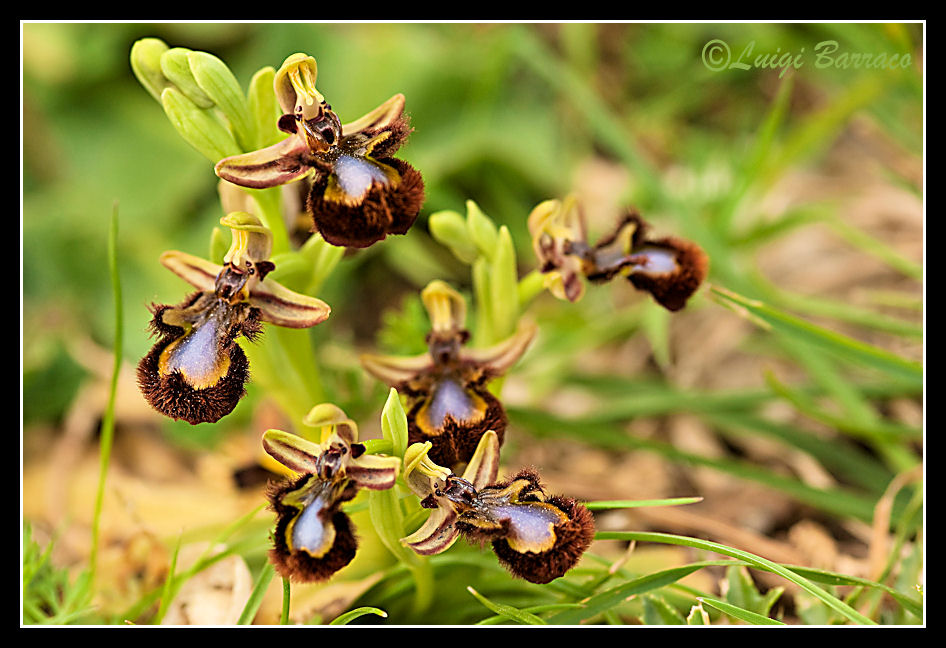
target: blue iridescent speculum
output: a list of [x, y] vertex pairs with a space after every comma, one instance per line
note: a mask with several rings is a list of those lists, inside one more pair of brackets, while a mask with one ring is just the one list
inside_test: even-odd
[[187, 382], [196, 388], [212, 387], [227, 372], [230, 363], [229, 356], [221, 352], [227, 332], [228, 304], [221, 300], [215, 300], [213, 306], [201, 316], [190, 331], [167, 346], [159, 359], [162, 373], [168, 374], [176, 371], [181, 373]]
[[304, 551], [313, 557], [318, 558], [325, 554], [334, 542], [335, 532], [329, 520], [324, 519], [334, 504], [331, 497], [331, 487], [325, 483], [315, 482], [319, 485], [304, 498], [302, 511], [293, 520], [287, 530], [290, 536], [289, 545], [293, 550]]
[[436, 430], [443, 426], [448, 416], [459, 422], [474, 422], [484, 417], [483, 399], [469, 393], [457, 378], [451, 375], [445, 375], [435, 383], [429, 400], [423, 413], [425, 427]]

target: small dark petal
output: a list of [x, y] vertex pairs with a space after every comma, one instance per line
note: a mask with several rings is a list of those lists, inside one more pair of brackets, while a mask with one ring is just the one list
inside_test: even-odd
[[555, 528], [556, 540], [555, 544], [550, 550], [540, 553], [528, 552], [520, 553], [513, 550], [504, 538], [493, 541], [492, 546], [500, 562], [514, 575], [536, 584], [545, 584], [563, 575], [575, 565], [590, 545], [594, 537], [595, 530], [593, 516], [587, 508], [570, 498], [560, 497], [551, 497], [546, 502], [568, 514], [568, 521]]
[[137, 377], [140, 390], [151, 405], [159, 412], [171, 418], [194, 424], [216, 421], [230, 413], [245, 393], [244, 385], [249, 375], [249, 365], [243, 350], [233, 343], [229, 351], [230, 363], [227, 373], [214, 386], [198, 389], [191, 387], [177, 371], [163, 377], [159, 370], [159, 359], [162, 351], [180, 335], [163, 337], [138, 364]]
[[[335, 532], [335, 538], [331, 549], [319, 558], [315, 558], [304, 551], [290, 551], [286, 541], [286, 531], [289, 524], [299, 512], [298, 508], [281, 504], [282, 498], [288, 492], [299, 490], [314, 476], [306, 474], [297, 479], [269, 485], [266, 496], [277, 515], [276, 525], [273, 535], [273, 545], [268, 554], [276, 572], [282, 577], [287, 578], [294, 582], [313, 582], [326, 580], [338, 571], [350, 563], [356, 554], [357, 542], [350, 519], [344, 512], [336, 509], [329, 512]], [[348, 489], [338, 498], [336, 505], [354, 496], [354, 489]]]
[[259, 281], [263, 281], [265, 278], [265, 276], [275, 269], [275, 264], [271, 261], [260, 261], [255, 263], [256, 270], [258, 274]]
[[314, 227], [328, 243], [338, 246], [365, 248], [384, 238], [389, 234], [403, 234], [407, 232], [415, 220], [424, 201], [424, 184], [420, 173], [407, 163], [393, 158], [388, 158], [379, 161], [396, 169], [402, 178], [394, 189], [375, 184], [366, 194], [360, 205], [352, 206], [323, 198], [328, 180], [326, 175], [314, 183], [307, 201], [308, 210], [313, 217]]
[[417, 414], [427, 399], [423, 398], [414, 403], [408, 414], [408, 444], [429, 441], [433, 444], [428, 455], [433, 462], [443, 467], [452, 467], [459, 463], [465, 463], [471, 459], [482, 436], [487, 430], [493, 430], [497, 435], [501, 447], [507, 423], [507, 417], [500, 401], [483, 386], [473, 386], [472, 391], [486, 402], [486, 411], [482, 419], [473, 423], [458, 420], [448, 413], [437, 431], [427, 431], [417, 423]]
[[279, 119], [277, 123], [278, 129], [286, 133], [295, 134], [297, 131], [297, 120], [294, 114], [283, 114]]
[[670, 249], [675, 253], [675, 258], [678, 268], [672, 272], [657, 274], [650, 274], [643, 272], [635, 272], [628, 276], [628, 280], [638, 289], [650, 292], [659, 304], [671, 311], [681, 310], [689, 298], [705, 279], [708, 268], [708, 257], [702, 249], [694, 243], [681, 239], [670, 237], [655, 241], [648, 241], [648, 245]]

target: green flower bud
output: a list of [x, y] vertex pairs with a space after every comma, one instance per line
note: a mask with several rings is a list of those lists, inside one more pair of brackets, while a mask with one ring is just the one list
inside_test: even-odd
[[468, 200], [466, 204], [467, 208], [467, 225], [470, 237], [479, 249], [481, 253], [489, 259], [493, 257], [498, 235], [497, 228], [491, 219], [483, 213], [475, 202]]
[[466, 222], [460, 214], [451, 210], [445, 210], [431, 214], [429, 218], [429, 230], [434, 239], [449, 249], [460, 260], [468, 264], [472, 264], [480, 252], [472, 239]]
[[166, 79], [197, 106], [204, 109], [214, 107], [214, 100], [203, 91], [195, 79], [191, 71], [188, 57], [192, 50], [181, 47], [175, 47], [164, 52], [160, 59], [161, 70]]
[[220, 227], [214, 227], [211, 233], [209, 248], [209, 254], [208, 258], [215, 263], [222, 265], [225, 256], [229, 250], [231, 239]]
[[246, 98], [236, 78], [224, 62], [210, 53], [197, 51], [188, 53], [187, 58], [192, 75], [197, 84], [225, 115], [229, 121], [236, 139], [244, 151], [255, 150], [257, 137], [255, 124], [248, 107]]
[[171, 123], [181, 136], [199, 152], [214, 162], [239, 153], [240, 149], [230, 132], [208, 111], [200, 108], [175, 87], [166, 87], [161, 94], [161, 103]]
[[397, 390], [392, 387], [386, 402], [382, 410], [382, 418], [381, 425], [383, 437], [391, 441], [393, 448], [394, 456], [403, 457], [408, 444], [408, 426], [407, 417], [400, 400]]
[[505, 225], [500, 228], [498, 236], [489, 279], [490, 304], [492, 309], [493, 333], [495, 340], [503, 339], [512, 334], [516, 327], [519, 313], [518, 277], [515, 248], [508, 229]]
[[286, 136], [276, 127], [281, 113], [273, 88], [275, 70], [270, 65], [258, 71], [251, 79], [248, 91], [248, 108], [257, 130], [257, 141], [254, 148], [264, 148], [272, 145], [282, 140]]
[[144, 38], [135, 42], [131, 48], [130, 61], [133, 72], [142, 85], [157, 101], [161, 101], [161, 94], [163, 90], [171, 85], [171, 84], [161, 71], [161, 56], [168, 51], [168, 46], [158, 38]]

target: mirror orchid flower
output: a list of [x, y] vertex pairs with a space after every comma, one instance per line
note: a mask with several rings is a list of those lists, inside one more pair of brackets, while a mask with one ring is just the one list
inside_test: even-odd
[[617, 276], [623, 276], [637, 289], [649, 292], [660, 305], [671, 311], [680, 310], [706, 277], [708, 262], [705, 252], [693, 242], [675, 237], [653, 238], [648, 237], [649, 226], [636, 211], [630, 210], [620, 219], [614, 231], [601, 239], [593, 246], [588, 243], [585, 219], [574, 195], [562, 200], [548, 200], [536, 206], [530, 214], [528, 222], [534, 250], [540, 265], [539, 269], [545, 276], [545, 284], [556, 297], [574, 302], [580, 299], [584, 292], [583, 278], [594, 283], [608, 282]]
[[170, 418], [184, 420], [192, 424], [216, 421], [231, 412], [245, 392], [244, 385], [249, 375], [249, 365], [245, 354], [236, 341], [242, 336], [252, 341], [261, 333], [263, 321], [290, 328], [307, 328], [323, 322], [330, 314], [330, 307], [321, 300], [292, 291], [266, 276], [276, 267], [270, 260], [271, 235], [257, 217], [245, 212], [232, 212], [219, 221], [231, 229], [232, 243], [222, 265], [179, 251], [167, 251], [159, 258], [163, 265], [196, 288], [196, 292], [177, 305], [153, 304], [150, 327], [159, 339], [137, 366], [137, 379], [141, 392], [155, 409]]
[[314, 227], [327, 242], [336, 246], [367, 247], [389, 234], [405, 234], [412, 225], [424, 201], [424, 186], [421, 174], [408, 163], [393, 156], [412, 131], [404, 111], [405, 97], [400, 93], [357, 120], [344, 124], [316, 88], [317, 64], [313, 57], [298, 53], [287, 58], [275, 75], [274, 89], [283, 113], [277, 127], [290, 135], [275, 145], [220, 160], [215, 167], [216, 174], [226, 181], [248, 188], [263, 188], [281, 185], [306, 177], [312, 180], [306, 206], [313, 219]]
[[482, 437], [477, 451], [461, 478], [427, 458], [428, 444], [415, 444], [409, 447], [405, 457], [405, 480], [413, 492], [422, 498], [422, 506], [434, 509], [423, 526], [402, 541], [420, 555], [440, 553], [450, 547], [460, 534], [481, 545], [489, 543], [500, 562], [514, 575], [534, 583], [545, 584], [563, 575], [575, 565], [593, 540], [595, 530], [593, 517], [588, 509], [571, 498], [547, 495], [536, 472], [530, 469], [522, 470], [506, 481], [497, 482], [498, 444], [495, 434], [491, 431]]
[[464, 347], [470, 336], [465, 327], [466, 303], [463, 297], [443, 281], [432, 281], [420, 294], [431, 321], [431, 330], [427, 337], [428, 352], [412, 357], [400, 357], [365, 354], [361, 356], [361, 362], [366, 371], [407, 397], [408, 443], [428, 441], [432, 443], [430, 458], [440, 465], [450, 466], [470, 460], [484, 432], [493, 429], [501, 445], [508, 420], [502, 404], [486, 387], [490, 381], [506, 373], [518, 360], [527, 349], [536, 332], [534, 324], [523, 324], [512, 336], [490, 347], [474, 349]]
[[341, 508], [342, 504], [354, 498], [360, 488], [382, 490], [394, 487], [401, 461], [396, 457], [366, 454], [364, 445], [357, 442], [358, 437], [357, 426], [342, 410], [331, 404], [323, 404], [312, 408], [304, 422], [308, 425], [321, 428], [321, 443], [315, 443], [294, 434], [271, 429], [263, 434], [262, 445], [267, 453], [298, 476], [270, 486], [266, 495], [277, 516], [269, 558], [278, 574], [299, 583], [326, 580], [352, 560], [356, 554], [357, 542], [350, 518]]

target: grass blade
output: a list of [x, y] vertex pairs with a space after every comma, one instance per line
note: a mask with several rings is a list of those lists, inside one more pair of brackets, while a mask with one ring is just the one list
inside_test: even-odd
[[684, 497], [682, 498], [673, 498], [646, 500], [607, 500], [590, 502], [586, 502], [585, 505], [589, 510], [604, 510], [626, 508], [661, 506], [669, 506], [689, 504], [703, 501], [703, 497]]
[[508, 605], [492, 602], [474, 589], [468, 586], [466, 589], [486, 607], [495, 613], [521, 624], [532, 625], [545, 625], [545, 621], [535, 615]]
[[779, 621], [716, 599], [708, 597], [698, 597], [697, 600], [705, 604], [715, 608], [735, 618], [754, 625], [786, 625]]
[[385, 611], [375, 607], [366, 606], [350, 610], [340, 615], [331, 621], [328, 625], [346, 625], [355, 619], [368, 614], [374, 614], [383, 618], [387, 618], [387, 614]]
[[717, 301], [726, 306], [733, 307], [738, 311], [745, 314], [765, 328], [785, 333], [795, 339], [838, 355], [848, 360], [883, 371], [888, 374], [899, 376], [918, 383], [922, 381], [923, 369], [921, 364], [901, 357], [879, 348], [815, 325], [757, 300], [751, 299], [717, 286], [712, 286], [711, 291]]
[[274, 569], [271, 563], [266, 562], [263, 567], [244, 608], [237, 622], [237, 625], [250, 625], [255, 617], [265, 595], [267, 589], [274, 575]]

